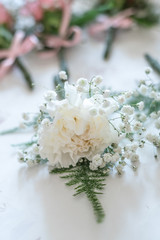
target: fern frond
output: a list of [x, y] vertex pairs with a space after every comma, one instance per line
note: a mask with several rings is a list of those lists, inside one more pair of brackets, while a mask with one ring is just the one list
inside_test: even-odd
[[101, 169], [99, 169], [95, 171], [90, 170], [89, 165], [89, 161], [84, 159], [84, 161], [80, 163], [78, 163], [75, 167], [65, 168], [57, 168], [53, 169], [50, 173], [58, 174], [62, 174], [61, 178], [66, 179], [67, 179], [66, 185], [69, 186], [74, 186], [75, 194], [72, 196], [76, 196], [83, 193], [86, 194], [86, 195], [92, 206], [97, 220], [97, 222], [102, 222], [105, 216], [105, 214], [102, 206], [97, 196], [97, 195], [102, 194], [102, 190], [103, 190], [105, 185], [107, 184], [103, 183], [108, 175], [109, 170], [109, 166], [107, 166]]

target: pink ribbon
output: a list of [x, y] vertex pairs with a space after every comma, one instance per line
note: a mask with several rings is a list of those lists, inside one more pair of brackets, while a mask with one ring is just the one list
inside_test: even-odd
[[[45, 39], [45, 43], [47, 47], [54, 48], [54, 49], [49, 52], [44, 52], [40, 55], [43, 57], [49, 57], [54, 55], [59, 51], [61, 47], [66, 47], [66, 48], [75, 46], [76, 45], [81, 41], [81, 31], [79, 27], [74, 26], [69, 28], [69, 26], [71, 15], [71, 8], [72, 0], [65, 1], [63, 0], [59, 0], [60, 6], [61, 7], [63, 12], [62, 21], [59, 32], [59, 36], [55, 35], [51, 36], [47, 36]], [[72, 39], [67, 39], [72, 35], [73, 33], [73, 35]]]
[[11, 16], [6, 9], [1, 3], [0, 6], [0, 24], [6, 24], [10, 26], [12, 23], [12, 17]]
[[5, 58], [0, 65], [0, 78], [1, 78], [7, 73], [10, 68], [14, 63], [16, 59], [16, 58], [29, 52], [36, 46], [38, 41], [36, 37], [34, 35], [24, 38], [25, 35], [24, 32], [20, 31], [16, 33], [14, 37], [11, 45], [9, 49], [5, 50], [0, 50], [0, 57], [1, 59]]
[[93, 35], [94, 35], [107, 30], [111, 27], [120, 28], [124, 28], [122, 29], [129, 28], [133, 23], [133, 22], [129, 17], [133, 15], [134, 14], [134, 10], [132, 9], [128, 9], [120, 13], [113, 17], [108, 18], [110, 17], [103, 16], [103, 17], [99, 19], [99, 22], [94, 24], [90, 26], [89, 31], [90, 34]]

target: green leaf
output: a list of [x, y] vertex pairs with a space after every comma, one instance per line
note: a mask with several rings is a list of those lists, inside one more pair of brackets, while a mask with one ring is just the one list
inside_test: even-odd
[[94, 171], [90, 170], [89, 165], [89, 161], [85, 159], [84, 158], [82, 163], [78, 163], [75, 167], [65, 168], [57, 168], [53, 169], [50, 173], [57, 174], [62, 174], [61, 178], [66, 179], [67, 179], [66, 185], [69, 186], [74, 186], [75, 192], [74, 196], [76, 196], [83, 193], [86, 195], [92, 206], [96, 217], [97, 222], [102, 222], [105, 216], [105, 214], [102, 206], [97, 196], [97, 195], [102, 194], [102, 190], [103, 190], [105, 185], [104, 181], [105, 181], [109, 171], [109, 167], [107, 165], [105, 168]]
[[46, 10], [44, 13], [44, 18], [43, 16], [42, 22], [44, 29], [44, 33], [49, 34], [58, 34], [61, 23], [62, 15], [62, 11], [60, 10], [52, 11]]
[[108, 3], [106, 4], [105, 4], [96, 8], [94, 8], [86, 12], [81, 15], [73, 15], [71, 21], [70, 25], [74, 25], [81, 26], [81, 27], [89, 23], [95, 19], [98, 15], [102, 13], [106, 13], [106, 12], [111, 10], [112, 8], [113, 10], [113, 5], [112, 3]]
[[9, 47], [11, 43], [12, 39], [12, 37], [13, 37], [11, 33], [5, 26], [1, 25], [0, 28], [0, 49], [10, 48]]

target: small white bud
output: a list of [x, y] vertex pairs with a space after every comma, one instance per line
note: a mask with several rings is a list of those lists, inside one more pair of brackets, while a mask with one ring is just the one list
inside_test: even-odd
[[41, 124], [46, 127], [48, 127], [50, 123], [50, 120], [46, 118], [42, 120]]
[[59, 74], [60, 79], [65, 80], [67, 80], [67, 75], [65, 71], [60, 71]]
[[98, 84], [102, 83], [103, 79], [102, 76], [98, 75], [93, 78], [93, 83], [96, 85], [100, 85]]
[[103, 96], [104, 98], [108, 98], [110, 95], [110, 93], [111, 91], [107, 89], [106, 91], [105, 89]]
[[77, 85], [83, 88], [84, 86], [85, 88], [88, 84], [88, 80], [84, 78], [79, 78], [77, 81]]
[[145, 72], [147, 75], [151, 73], [152, 71], [153, 70], [149, 67], [146, 67]]
[[140, 111], [142, 111], [144, 108], [144, 102], [142, 101], [138, 103], [137, 102], [137, 106]]
[[22, 118], [26, 121], [30, 120], [29, 119], [29, 117], [27, 113], [23, 113], [22, 116]]
[[110, 101], [106, 100], [105, 99], [102, 105], [103, 108], [107, 108], [110, 104]]
[[47, 91], [44, 95], [44, 99], [47, 101], [51, 101], [56, 99], [57, 93], [54, 91], [48, 90], [50, 91]]
[[142, 84], [139, 89], [140, 93], [144, 95], [147, 93], [148, 87], [146, 85]]

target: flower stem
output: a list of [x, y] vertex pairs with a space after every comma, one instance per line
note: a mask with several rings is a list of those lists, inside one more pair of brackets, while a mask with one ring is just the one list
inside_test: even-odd
[[159, 74], [160, 74], [160, 63], [155, 59], [148, 54], [145, 54], [144, 56], [147, 61], [153, 69], [154, 70]]
[[65, 58], [65, 49], [63, 48], [61, 48], [58, 54], [59, 63], [60, 67], [60, 70], [65, 71], [68, 77], [69, 77], [69, 72], [67, 64]]
[[15, 62], [18, 68], [19, 68], [23, 75], [25, 80], [26, 80], [26, 82], [28, 86], [31, 90], [34, 88], [33, 82], [30, 74], [20, 59], [21, 58], [17, 58]]
[[[59, 97], [59, 99], [64, 99], [65, 95], [64, 90], [64, 84], [65, 80], [60, 79], [59, 75], [58, 74], [54, 76], [54, 86], [56, 89], [56, 91]], [[59, 52], [58, 53], [58, 57], [60, 69], [61, 71], [65, 71], [68, 77], [69, 77], [69, 72], [68, 67], [66, 63], [64, 54], [65, 50], [64, 48], [61, 48]]]
[[106, 39], [106, 45], [104, 53], [104, 59], [107, 59], [110, 55], [112, 46], [115, 36], [115, 34], [117, 29], [112, 27], [111, 26], [107, 32]]
[[18, 127], [16, 127], [14, 128], [0, 132], [0, 135], [4, 135], [18, 132], [19, 130], [20, 132], [20, 128]]

